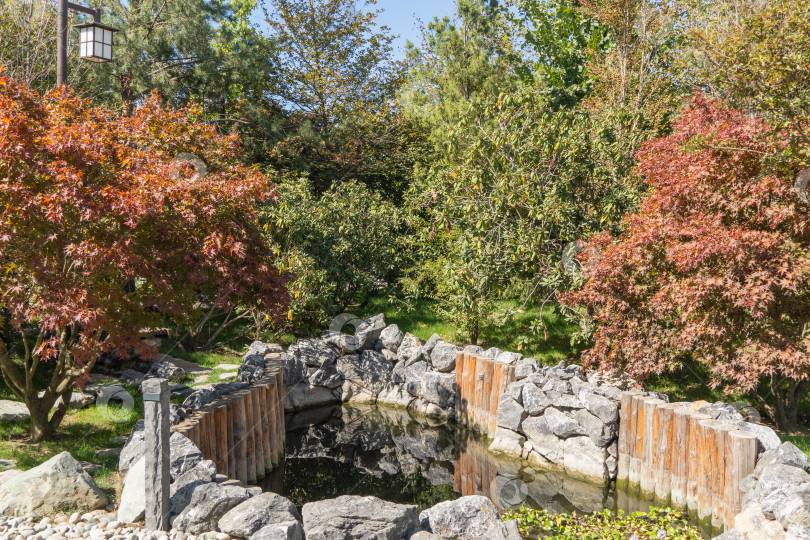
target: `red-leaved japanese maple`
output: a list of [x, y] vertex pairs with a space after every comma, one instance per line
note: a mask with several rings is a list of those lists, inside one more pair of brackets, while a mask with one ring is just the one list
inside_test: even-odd
[[[201, 298], [224, 307], [237, 302], [279, 315], [287, 301], [284, 279], [271, 265], [271, 254], [257, 223], [255, 203], [275, 199], [274, 185], [260, 171], [238, 164], [239, 138], [218, 135], [212, 127], [194, 121], [195, 109], [175, 111], [162, 107], [157, 98], [149, 99], [129, 118], [81, 100], [62, 88], [42, 96], [0, 75], [0, 294], [6, 340], [21, 340], [22, 354], [14, 354], [7, 343], [0, 343], [0, 368], [7, 384], [26, 404], [31, 414], [31, 438], [35, 441], [51, 436], [64, 416], [74, 384], [85, 379], [101, 352], [136, 348], [147, 356], [156, 353], [141, 340], [145, 328], [160, 326], [165, 315], [181, 317]], [[172, 161], [180, 153], [193, 153], [205, 162], [208, 175], [198, 179], [195, 168]], [[47, 385], [37, 389], [34, 373], [44, 369]]]
[[[802, 164], [779, 159], [782, 142], [767, 123], [696, 96], [676, 123], [672, 135], [645, 143], [639, 154], [640, 169], [651, 188], [637, 213], [626, 217], [624, 235], [615, 239], [607, 234], [598, 234], [588, 241], [600, 249], [599, 260], [589, 268], [583, 288], [562, 297], [566, 304], [586, 308], [595, 321], [594, 346], [583, 354], [583, 363], [608, 369], [620, 368], [639, 379], [676, 369], [689, 357], [705, 364], [712, 373], [712, 383], [733, 391], [750, 392], [782, 430], [796, 426], [798, 406], [808, 387], [810, 371], [810, 257], [810, 208], [793, 191], [793, 181]], [[764, 377], [769, 379], [774, 405], [755, 390]]]

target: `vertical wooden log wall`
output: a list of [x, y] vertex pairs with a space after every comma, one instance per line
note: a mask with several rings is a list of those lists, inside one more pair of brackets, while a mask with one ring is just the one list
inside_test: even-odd
[[172, 431], [183, 434], [196, 444], [204, 456], [214, 462], [219, 473], [246, 483], [254, 483], [276, 468], [283, 459], [285, 439], [283, 372], [280, 354], [270, 354], [266, 356], [265, 376], [250, 387], [230, 394], [201, 408], [184, 421], [173, 427]]
[[490, 438], [494, 436], [497, 425], [497, 414], [500, 397], [507, 391], [509, 384], [516, 381], [514, 366], [498, 362], [491, 358], [465, 352], [458, 352], [456, 358], [456, 375], [457, 379], [456, 396], [456, 414], [457, 422], [487, 434]]
[[629, 391], [622, 394], [618, 449], [618, 483], [638, 486], [643, 493], [653, 496], [665, 504], [687, 509], [714, 526], [733, 525], [735, 516], [741, 509], [740, 481], [752, 472], [756, 464], [757, 442], [755, 435], [740, 430], [682, 406], [667, 403], [639, 392]]

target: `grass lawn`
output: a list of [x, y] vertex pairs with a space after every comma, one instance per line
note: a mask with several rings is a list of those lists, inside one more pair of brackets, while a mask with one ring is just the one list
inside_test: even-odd
[[[101, 465], [101, 469], [93, 475], [95, 481], [105, 492], [109, 500], [115, 503], [122, 479], [117, 472], [118, 456], [95, 457], [98, 449], [119, 447], [123, 444], [113, 442], [114, 437], [128, 435], [138, 419], [143, 417], [143, 408], [141, 400], [136, 398], [134, 410], [125, 410], [118, 406], [92, 406], [82, 410], [70, 411], [65, 417], [53, 439], [34, 444], [29, 441], [29, 422], [0, 424], [0, 458], [17, 460], [19, 469], [27, 470], [44, 462], [55, 455], [64, 451], [70, 452], [75, 459]], [[135, 396], [134, 389], [129, 391]]]
[[[495, 310], [490, 317], [481, 334], [478, 344], [485, 348], [496, 347], [506, 350], [519, 351], [525, 356], [535, 358], [545, 365], [557, 364], [561, 360], [575, 360], [578, 356], [580, 351], [571, 345], [569, 324], [549, 304], [543, 312], [543, 320], [548, 330], [547, 337], [531, 335], [527, 330], [533, 321], [540, 316], [540, 307], [529, 307], [520, 310], [516, 301], [502, 301], [495, 304]], [[362, 318], [378, 313], [383, 313], [388, 324], [395, 323], [404, 332], [409, 332], [426, 341], [434, 332], [446, 341], [459, 344], [467, 344], [466, 336], [461, 335], [456, 327], [439, 316], [436, 302], [428, 299], [421, 299], [414, 302], [408, 302], [388, 296], [380, 296], [372, 299], [361, 309], [354, 313]], [[529, 339], [524, 344], [519, 344], [520, 336], [524, 336]]]

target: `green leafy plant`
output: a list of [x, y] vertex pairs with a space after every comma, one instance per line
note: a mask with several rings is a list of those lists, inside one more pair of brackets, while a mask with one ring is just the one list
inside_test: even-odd
[[537, 510], [526, 508], [508, 512], [503, 516], [504, 520], [516, 519], [521, 533], [526, 538], [542, 538], [550, 540], [613, 540], [625, 539], [640, 540], [645, 539], [666, 540], [701, 540], [703, 537], [697, 529], [688, 525], [683, 513], [666, 508], [652, 508], [647, 512], [636, 512], [627, 514], [620, 510], [616, 513], [606, 510], [589, 515], [552, 514], [544, 510]]
[[287, 322], [295, 333], [321, 329], [332, 317], [350, 306], [364, 302], [388, 280], [392, 279], [403, 258], [398, 242], [402, 224], [401, 211], [361, 183], [350, 181], [344, 182], [319, 196], [315, 195], [311, 183], [304, 179], [294, 179], [281, 184], [278, 189], [279, 201], [264, 208], [263, 219], [277, 258], [277, 266], [295, 277], [289, 284], [292, 300]]

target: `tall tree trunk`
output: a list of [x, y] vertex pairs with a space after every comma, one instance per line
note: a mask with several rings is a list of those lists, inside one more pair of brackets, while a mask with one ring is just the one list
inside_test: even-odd
[[68, 409], [72, 392], [72, 383], [65, 392], [59, 397], [54, 398], [54, 394], [50, 390], [46, 390], [44, 395], [40, 398], [35, 389], [31, 388], [31, 395], [26, 395], [26, 404], [30, 413], [31, 429], [30, 434], [32, 442], [39, 442], [52, 438], [65, 415]]
[[770, 419], [774, 422], [780, 431], [789, 432], [795, 430], [798, 426], [798, 409], [807, 391], [810, 381], [792, 379], [782, 376], [772, 376], [770, 380], [770, 389], [773, 400], [773, 405], [768, 404], [763, 397], [756, 393], [754, 397]]

